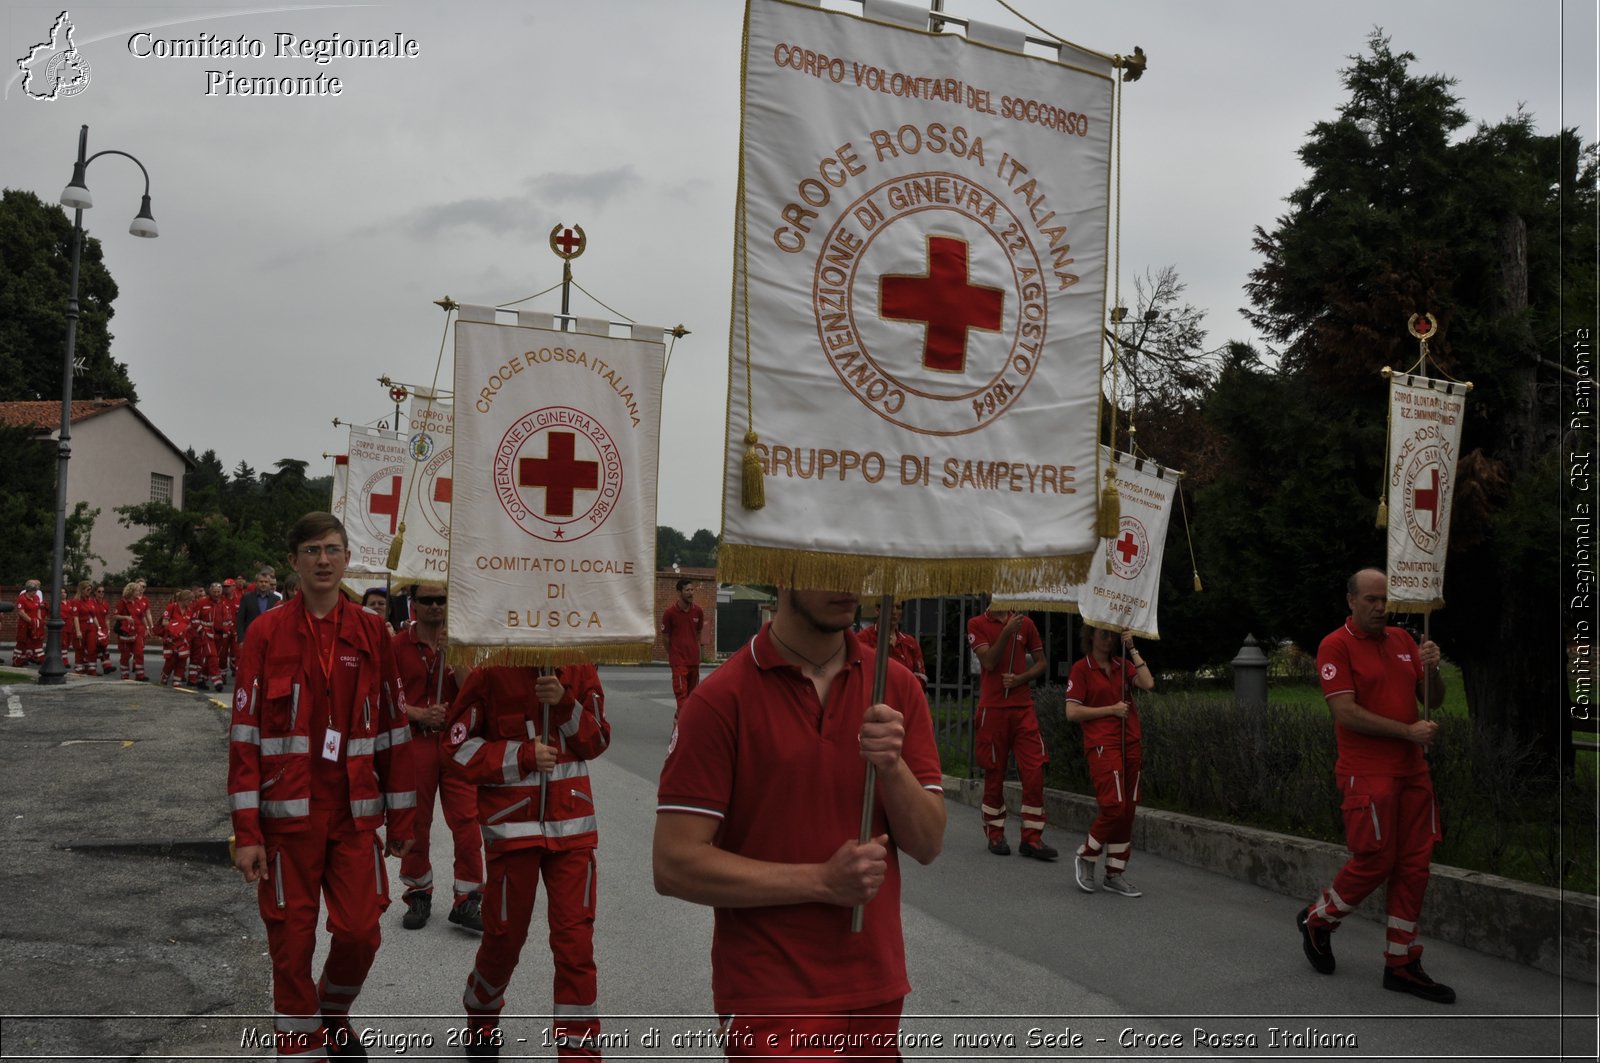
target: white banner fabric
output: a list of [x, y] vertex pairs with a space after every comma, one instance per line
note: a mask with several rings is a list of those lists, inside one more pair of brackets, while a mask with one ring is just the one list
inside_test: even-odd
[[348, 482], [348, 455], [334, 455], [334, 461], [330, 508], [329, 513], [343, 523], [346, 507], [346, 494]]
[[453, 484], [453, 413], [451, 401], [417, 394], [413, 394], [406, 424], [407, 447], [409, 454], [402, 518], [405, 533], [393, 577], [396, 582], [404, 584], [427, 582], [447, 583], [449, 534]]
[[[1120, 494], [1120, 523], [1116, 539], [1099, 539], [1100, 547], [1086, 581], [1051, 590], [994, 595], [995, 607], [1024, 610], [1065, 611], [1080, 613], [1089, 625], [1120, 630], [1126, 627], [1141, 637], [1159, 639], [1158, 606], [1162, 561], [1171, 514], [1181, 475], [1148, 460], [1125, 455], [1116, 455], [1117, 483]], [[1109, 448], [1102, 447], [1102, 463], [1113, 461]]]
[[1467, 386], [1420, 376], [1396, 373], [1390, 379], [1389, 462], [1386, 479], [1388, 515], [1387, 550], [1389, 608], [1395, 612], [1428, 612], [1444, 606], [1443, 586], [1451, 512]]
[[500, 663], [543, 664], [577, 660], [621, 662], [648, 660], [655, 639], [654, 592], [657, 460], [664, 348], [658, 329], [648, 341], [458, 319], [456, 327], [453, 505], [450, 538], [452, 607], [448, 633], [449, 659], [455, 664]]
[[[1104, 304], [1113, 83], [1105, 73], [782, 0], [749, 0], [741, 189], [737, 218], [721, 577], [728, 581], [857, 588], [916, 595], [1024, 588], [1081, 577], [1095, 544], [1098, 371]], [[754, 429], [766, 506], [747, 510], [740, 501], [747, 432]]]
[[387, 555], [397, 529], [402, 506], [404, 477], [410, 462], [403, 436], [399, 433], [351, 425], [348, 449], [348, 476], [344, 520], [350, 548], [349, 575], [388, 576]]

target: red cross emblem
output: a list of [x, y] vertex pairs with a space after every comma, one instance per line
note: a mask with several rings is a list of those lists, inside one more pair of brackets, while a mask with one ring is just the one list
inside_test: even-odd
[[435, 482], [433, 493], [433, 501], [447, 505], [451, 503], [453, 491], [453, 479], [448, 477], [439, 477]]
[[1430, 515], [1430, 531], [1438, 531], [1438, 503], [1440, 491], [1439, 470], [1436, 466], [1429, 470], [1430, 486], [1425, 488], [1419, 485], [1413, 488], [1413, 509], [1418, 510], [1427, 510]]
[[558, 224], [551, 230], [549, 240], [551, 249], [560, 257], [566, 260], [570, 260], [582, 254], [586, 247], [586, 236], [581, 226], [567, 227]]
[[970, 284], [968, 246], [964, 240], [943, 236], [930, 236], [927, 240], [928, 271], [921, 275], [884, 275], [880, 281], [882, 315], [885, 319], [925, 324], [923, 366], [936, 371], [958, 373], [965, 371], [968, 330], [998, 331], [1001, 327], [1004, 292], [996, 287]]
[[566, 517], [573, 515], [575, 490], [596, 490], [599, 485], [599, 462], [575, 459], [575, 435], [571, 432], [550, 432], [548, 439], [547, 458], [519, 458], [518, 484], [522, 487], [538, 487], [546, 489], [544, 515]]
[[1130, 580], [1138, 578], [1150, 559], [1148, 549], [1150, 542], [1148, 533], [1141, 521], [1130, 515], [1121, 516], [1119, 529], [1121, 534], [1115, 539], [1107, 542], [1105, 548], [1111, 564], [1111, 572], [1120, 578]]
[[388, 535], [393, 536], [395, 532], [399, 514], [402, 478], [397, 475], [391, 478], [391, 493], [386, 495], [374, 490], [370, 493], [368, 501], [368, 513], [376, 516], [389, 516]]
[[1117, 543], [1115, 548], [1121, 556], [1124, 565], [1130, 564], [1135, 556], [1141, 551], [1135, 540], [1131, 531], [1126, 531]]

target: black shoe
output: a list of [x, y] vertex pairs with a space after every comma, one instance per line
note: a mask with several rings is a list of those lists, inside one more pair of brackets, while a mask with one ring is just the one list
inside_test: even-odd
[[472, 932], [482, 933], [484, 929], [481, 917], [481, 892], [473, 890], [455, 903], [448, 916], [450, 922]]
[[368, 1055], [365, 1047], [345, 1020], [331, 1021], [324, 1019], [322, 1024], [326, 1034], [326, 1053], [329, 1058], [352, 1059], [367, 1059]]
[[1309, 906], [1296, 915], [1296, 923], [1301, 933], [1304, 953], [1313, 968], [1318, 972], [1324, 974], [1333, 974], [1336, 966], [1335, 957], [1331, 950], [1331, 932], [1325, 927], [1312, 927], [1308, 925]]
[[419, 929], [426, 925], [431, 915], [431, 894], [418, 891], [408, 894], [405, 898], [408, 909], [402, 919], [402, 927], [409, 930]]
[[993, 854], [999, 856], [1003, 856], [1010, 855], [1011, 849], [1008, 843], [1004, 837], [999, 837], [989, 841], [988, 846], [988, 851]]
[[464, 1037], [463, 1045], [467, 1058], [499, 1058], [499, 1027], [475, 1029]]
[[1428, 1001], [1441, 1004], [1452, 1004], [1457, 1000], [1454, 990], [1431, 979], [1424, 971], [1418, 959], [1402, 966], [1387, 966], [1384, 971], [1382, 983], [1384, 989], [1408, 993]]
[[1055, 861], [1059, 854], [1055, 848], [1044, 844], [1034, 846], [1024, 841], [1020, 845], [1018, 851], [1022, 857], [1037, 859], [1043, 861]]

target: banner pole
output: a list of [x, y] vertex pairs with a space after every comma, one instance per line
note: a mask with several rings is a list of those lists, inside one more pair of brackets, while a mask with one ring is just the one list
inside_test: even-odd
[[[893, 606], [893, 594], [883, 594], [879, 601], [878, 631], [872, 692], [870, 706], [881, 702], [885, 694], [890, 645], [893, 635], [884, 631], [884, 624], [889, 620]], [[869, 761], [866, 768], [859, 841], [864, 844], [871, 840], [871, 828], [874, 811], [876, 775], [875, 766]], [[864, 905], [856, 905], [852, 912], [851, 933], [861, 933], [864, 922]]]
[[[1429, 668], [1424, 665], [1423, 683], [1424, 683], [1423, 700], [1424, 720], [1431, 720], [1431, 678]], [[1430, 631], [1431, 609], [1423, 612], [1423, 641], [1425, 645], [1430, 639]]]

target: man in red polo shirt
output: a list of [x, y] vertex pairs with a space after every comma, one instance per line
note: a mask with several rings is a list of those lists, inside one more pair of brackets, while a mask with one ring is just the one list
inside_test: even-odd
[[[858, 602], [855, 593], [780, 588], [777, 616], [687, 699], [670, 743], [659, 786], [653, 862], [657, 892], [716, 908], [712, 953], [712, 992], [716, 1011], [725, 1016], [729, 1058], [791, 1056], [797, 1040], [853, 1034], [845, 1051], [819, 1050], [824, 1056], [890, 1054], [908, 986], [901, 927], [899, 851], [926, 865], [941, 851], [945, 820], [940, 768], [928, 706], [918, 683], [900, 664], [890, 661], [883, 703], [870, 705], [873, 660], [850, 631]], [[867, 762], [878, 771], [870, 842], [858, 842]], [[850, 933], [851, 908], [865, 904], [863, 932]]]
[[1004, 833], [1007, 814], [1004, 791], [1008, 755], [1015, 755], [1021, 782], [1021, 837], [1019, 851], [1023, 856], [1047, 861], [1057, 859], [1057, 851], [1043, 842], [1044, 815], [1043, 800], [1044, 769], [1049, 760], [1034, 709], [1031, 682], [1045, 671], [1046, 663], [1041, 637], [1031, 620], [1025, 614], [989, 609], [968, 621], [968, 641], [982, 667], [974, 752], [976, 761], [986, 774], [981, 814], [990, 852], [1001, 856], [1011, 853]]
[[699, 683], [700, 641], [704, 623], [703, 609], [693, 602], [693, 583], [687, 579], [679, 579], [675, 586], [680, 599], [665, 610], [662, 619], [661, 628], [668, 653], [674, 695], [677, 703], [677, 712], [681, 711], [687, 699]]
[[928, 680], [924, 658], [919, 641], [913, 636], [899, 628], [902, 612], [901, 602], [895, 600], [887, 627], [881, 618], [877, 624], [862, 630], [858, 636], [863, 645], [875, 651], [880, 635], [880, 629], [886, 631], [890, 640], [889, 654], [891, 659], [899, 661], [925, 688]]
[[436, 793], [453, 840], [453, 902], [447, 919], [467, 930], [481, 933], [480, 892], [484, 881], [483, 848], [477, 824], [477, 787], [445, 770], [446, 757], [442, 749], [448, 707], [458, 693], [454, 670], [445, 666], [443, 653], [448, 592], [443, 584], [422, 583], [413, 590], [417, 622], [392, 637], [392, 644], [413, 731], [412, 751], [418, 801], [415, 822], [415, 844], [401, 862], [400, 873], [407, 910], [401, 922], [405, 929], [421, 929], [430, 917], [434, 883], [430, 839]]
[[[235, 864], [247, 882], [255, 882], [272, 964], [276, 1043], [279, 1056], [366, 1056], [347, 1019], [381, 942], [379, 917], [390, 901], [385, 856], [402, 856], [410, 848], [415, 804], [408, 719], [391, 648], [383, 623], [344, 598], [339, 587], [349, 560], [344, 525], [327, 513], [310, 513], [298, 520], [289, 533], [290, 562], [303, 581], [301, 599], [259, 618], [243, 651], [232, 709], [227, 784], [236, 838]], [[311, 977], [319, 911], [326, 897], [330, 940], [320, 980]]]
[[1335, 768], [1351, 858], [1314, 902], [1296, 916], [1304, 951], [1314, 970], [1327, 975], [1335, 971], [1330, 935], [1350, 911], [1381, 885], [1386, 885], [1387, 927], [1383, 987], [1439, 1003], [1454, 1003], [1455, 991], [1431, 979], [1421, 968], [1418, 926], [1433, 845], [1441, 838], [1438, 811], [1424, 750], [1437, 738], [1438, 724], [1418, 717], [1417, 702], [1436, 708], [1443, 702], [1444, 684], [1438, 670], [1440, 650], [1431, 640], [1419, 647], [1404, 629], [1386, 625], [1387, 584], [1384, 572], [1368, 568], [1353, 575], [1346, 585], [1350, 617], [1319, 646], [1318, 663], [1323, 693], [1334, 718], [1338, 757]]

